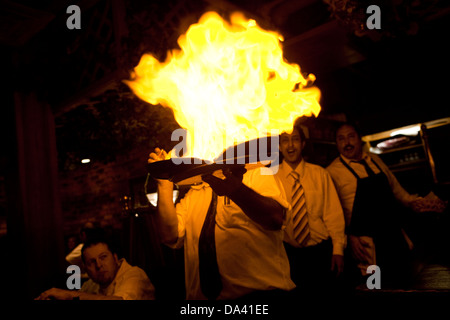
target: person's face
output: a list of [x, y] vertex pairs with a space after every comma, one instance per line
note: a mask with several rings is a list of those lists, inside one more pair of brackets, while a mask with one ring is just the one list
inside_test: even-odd
[[85, 249], [84, 254], [84, 261], [87, 273], [92, 280], [97, 283], [102, 287], [106, 287], [113, 281], [116, 274], [119, 268], [119, 262], [116, 254], [112, 254], [107, 245], [103, 243], [99, 243], [89, 247]]
[[337, 146], [339, 153], [349, 159], [354, 160], [360, 160], [362, 156], [362, 142], [357, 132], [352, 126], [345, 125], [339, 129], [336, 133], [336, 140]]
[[285, 133], [280, 134], [280, 151], [283, 155], [284, 161], [294, 168], [301, 162], [302, 158], [302, 151], [306, 141], [302, 141], [301, 137], [297, 129], [294, 129], [291, 134]]

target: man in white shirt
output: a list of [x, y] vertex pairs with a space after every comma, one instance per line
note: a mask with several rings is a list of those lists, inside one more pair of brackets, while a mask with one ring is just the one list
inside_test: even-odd
[[280, 135], [280, 151], [283, 157], [276, 176], [281, 181], [292, 207], [288, 214], [284, 240], [287, 253], [289, 257], [291, 269], [291, 276], [301, 293], [322, 292], [332, 290], [335, 278], [343, 272], [344, 264], [343, 258], [345, 243], [345, 225], [342, 208], [331, 177], [325, 169], [317, 165], [306, 162], [301, 155], [305, 145], [305, 135], [300, 125], [295, 125], [291, 134], [285, 132]]
[[349, 244], [351, 253], [348, 257], [353, 256], [354, 260], [349, 262], [357, 265], [364, 277], [369, 265], [377, 265], [381, 268], [383, 285], [405, 286], [408, 279], [408, 263], [411, 259], [410, 250], [412, 243], [401, 227], [401, 212], [404, 212], [404, 207], [413, 207], [421, 198], [405, 191], [396, 178], [380, 158], [375, 155], [364, 152], [360, 134], [354, 125], [347, 123], [340, 126], [336, 132], [336, 142], [340, 156], [333, 161], [327, 168], [333, 179], [343, 207]]
[[144, 270], [138, 267], [129, 265], [124, 258], [120, 259], [106, 240], [98, 238], [90, 238], [84, 245], [82, 251], [82, 258], [90, 279], [83, 284], [80, 290], [68, 290], [57, 288], [52, 288], [40, 294], [37, 300], [143, 300], [155, 300], [155, 289]]
[[[158, 180], [158, 218], [162, 243], [175, 248], [184, 246], [186, 298], [190, 300], [212, 299], [232, 299], [258, 297], [277, 298], [296, 287], [290, 277], [289, 262], [283, 247], [283, 226], [285, 218], [285, 211], [289, 206], [268, 167], [239, 173], [225, 169], [223, 170], [224, 180], [211, 175], [202, 176], [203, 182], [199, 185], [194, 185], [175, 207], [173, 201], [173, 183], [168, 180]], [[201, 247], [202, 231], [212, 210], [216, 214], [211, 223], [215, 237], [210, 240], [209, 246], [215, 247], [216, 278], [208, 278], [210, 282], [218, 282], [218, 288], [210, 289], [203, 285], [202, 278], [207, 276], [202, 274]], [[149, 163], [166, 159], [166, 152], [157, 148], [150, 154]], [[214, 270], [213, 262], [206, 269]], [[261, 174], [261, 170], [267, 170], [266, 174]]]

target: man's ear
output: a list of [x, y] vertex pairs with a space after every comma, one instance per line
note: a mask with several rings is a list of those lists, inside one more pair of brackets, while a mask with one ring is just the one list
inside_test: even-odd
[[117, 264], [119, 263], [119, 261], [118, 257], [116, 253], [113, 254], [114, 259]]

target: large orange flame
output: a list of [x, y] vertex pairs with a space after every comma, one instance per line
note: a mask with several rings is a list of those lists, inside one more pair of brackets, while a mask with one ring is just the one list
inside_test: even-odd
[[187, 130], [189, 136], [187, 140], [188, 152], [183, 156], [196, 157], [206, 160], [212, 160], [228, 146], [271, 134], [284, 131], [290, 132], [295, 119], [300, 116], [317, 116], [320, 111], [320, 89], [311, 85], [315, 78], [312, 74], [305, 78], [301, 74], [299, 65], [285, 62], [281, 46], [282, 36], [275, 32], [267, 31], [260, 28], [254, 20], [249, 20], [239, 13], [235, 13], [230, 17], [231, 24], [224, 20], [216, 12], [207, 12], [200, 19], [198, 23], [191, 25], [186, 33], [178, 38], [178, 43], [181, 49], [169, 52], [166, 61], [162, 63], [149, 54], [144, 54], [132, 75], [132, 80], [126, 82], [138, 97], [154, 105], [159, 104], [173, 109], [175, 118], [179, 125]]

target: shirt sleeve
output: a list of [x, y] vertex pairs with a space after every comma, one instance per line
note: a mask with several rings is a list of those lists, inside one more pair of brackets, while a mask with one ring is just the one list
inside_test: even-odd
[[[281, 192], [284, 199], [285, 199], [288, 206], [289, 207], [284, 207], [285, 210], [288, 211], [292, 209], [292, 207], [288, 200], [287, 194], [282, 182], [278, 176], [274, 174], [274, 178], [280, 191]], [[285, 213], [283, 221], [282, 229], [285, 230], [287, 225], [290, 221], [291, 215]]]
[[280, 181], [274, 177], [273, 171], [268, 168], [262, 167], [250, 171], [250, 174], [247, 178], [244, 174], [244, 179], [243, 183], [256, 192], [263, 196], [271, 198], [278, 202], [283, 208], [288, 209], [290, 208], [290, 205], [286, 198], [285, 193]]
[[80, 290], [80, 292], [82, 292], [94, 294], [99, 294], [99, 285], [92, 281], [92, 279], [89, 279], [85, 282], [84, 282]]
[[339, 198], [342, 208], [344, 212], [344, 218], [346, 222], [346, 225], [349, 225], [351, 218], [353, 205], [356, 189], [356, 180], [352, 174], [346, 169], [343, 170], [339, 168], [339, 162], [335, 161], [326, 168], [332, 179], [334, 186]]
[[116, 284], [113, 296], [121, 297], [125, 300], [155, 300], [155, 289], [154, 287], [143, 270], [137, 267], [132, 267]]
[[176, 211], [178, 223], [178, 236], [177, 240], [175, 244], [168, 246], [175, 249], [177, 249], [183, 247], [186, 230], [186, 215], [188, 214], [189, 200], [190, 195], [192, 191], [193, 190], [189, 190], [188, 192], [180, 201], [176, 206]]
[[324, 170], [322, 178], [323, 184], [323, 220], [326, 228], [332, 240], [333, 246], [333, 255], [344, 255], [345, 241], [345, 221], [342, 207], [336, 190], [332, 179], [329, 173]]

